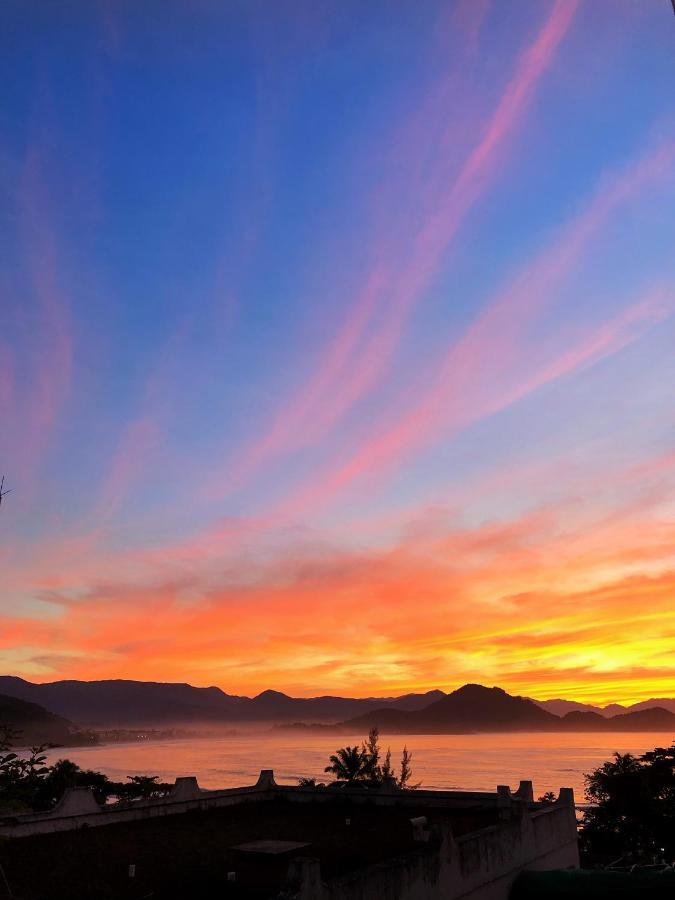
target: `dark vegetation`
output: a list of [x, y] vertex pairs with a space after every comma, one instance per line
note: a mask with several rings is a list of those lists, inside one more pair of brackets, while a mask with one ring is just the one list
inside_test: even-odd
[[[323, 771], [334, 775], [336, 780], [333, 784], [358, 784], [365, 786], [377, 787], [387, 785], [400, 789], [414, 790], [421, 785], [411, 783], [413, 771], [411, 767], [412, 753], [404, 746], [397, 775], [392, 765], [390, 747], [383, 756], [379, 743], [379, 733], [377, 728], [372, 728], [366, 740], [360, 745], [342, 747], [329, 757], [329, 763]], [[302, 787], [318, 787], [316, 779], [310, 778], [302, 778], [298, 781]]]
[[382, 758], [379, 742], [379, 730], [374, 726], [369, 732], [367, 740], [358, 746], [340, 748], [330, 758], [330, 762], [324, 771], [335, 775], [337, 780], [350, 782], [359, 781], [380, 785], [390, 783], [401, 789], [416, 789], [420, 784], [411, 785], [412, 771], [411, 765], [412, 755], [404, 746], [398, 776], [396, 776], [392, 767], [390, 747]]
[[586, 798], [594, 806], [585, 813], [580, 835], [583, 860], [586, 865], [615, 863], [619, 865], [647, 865], [665, 861], [671, 864], [675, 859], [675, 742], [668, 748], [659, 747], [638, 757], [616, 753], [612, 759], [586, 776]]
[[105, 803], [108, 799], [125, 800], [148, 799], [165, 796], [171, 788], [170, 784], [160, 783], [157, 776], [141, 775], [128, 776], [127, 782], [113, 782], [103, 773], [83, 769], [69, 759], [61, 759], [52, 765], [46, 765], [46, 754], [49, 745], [36, 745], [25, 751], [13, 750], [21, 736], [9, 727], [0, 725], [0, 815], [20, 814], [24, 812], [49, 810], [55, 806], [68, 787], [86, 787], [92, 789], [98, 802]]

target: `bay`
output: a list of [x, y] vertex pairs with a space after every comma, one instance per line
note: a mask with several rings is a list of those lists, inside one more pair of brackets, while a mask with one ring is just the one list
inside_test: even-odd
[[[380, 741], [384, 748], [391, 747], [393, 760], [397, 766], [404, 744], [413, 752], [413, 780], [428, 789], [495, 790], [499, 783], [516, 789], [521, 778], [533, 781], [535, 796], [564, 787], [573, 787], [577, 802], [583, 802], [584, 775], [611, 758], [613, 752], [640, 754], [657, 746], [669, 746], [675, 739], [673, 733], [632, 732], [628, 733], [488, 733], [465, 735], [384, 735]], [[90, 747], [57, 748], [49, 753], [49, 763], [61, 758], [70, 758], [82, 767], [102, 771], [114, 780], [125, 780], [127, 775], [141, 774], [158, 775], [161, 781], [171, 781], [178, 776], [195, 775], [202, 787], [211, 789], [249, 785], [255, 782], [261, 769], [273, 769], [278, 783], [293, 784], [300, 777], [315, 777], [322, 782], [330, 779], [323, 772], [329, 756], [338, 746], [361, 743], [364, 735], [340, 736], [322, 733], [268, 732], [220, 736], [107, 744]]]

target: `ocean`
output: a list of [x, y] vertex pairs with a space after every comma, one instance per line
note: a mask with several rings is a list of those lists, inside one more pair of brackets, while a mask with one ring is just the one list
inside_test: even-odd
[[[382, 735], [382, 748], [391, 747], [393, 763], [397, 764], [404, 745], [413, 753], [413, 782], [421, 781], [425, 789], [495, 790], [497, 784], [506, 784], [515, 789], [521, 779], [533, 780], [535, 796], [564, 787], [573, 787], [578, 803], [583, 801], [584, 775], [612, 757], [614, 751], [638, 754], [658, 746], [669, 746], [675, 739], [673, 733], [489, 733], [469, 735]], [[124, 780], [127, 775], [141, 774], [158, 775], [161, 781], [172, 781], [176, 776], [195, 775], [203, 788], [217, 788], [247, 785], [255, 782], [261, 769], [273, 769], [277, 782], [292, 784], [301, 776], [330, 780], [323, 772], [329, 756], [337, 747], [361, 742], [363, 735], [339, 736], [324, 733], [266, 732], [250, 732], [229, 736], [189, 738], [109, 744], [92, 747], [59, 748], [49, 753], [49, 763], [61, 758], [70, 758], [82, 767], [102, 771], [115, 780]]]

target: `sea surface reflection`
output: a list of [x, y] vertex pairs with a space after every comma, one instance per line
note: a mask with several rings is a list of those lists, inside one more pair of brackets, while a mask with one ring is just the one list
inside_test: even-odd
[[[381, 742], [385, 748], [390, 745], [396, 763], [404, 744], [413, 752], [414, 781], [429, 789], [457, 789], [494, 790], [497, 784], [509, 784], [516, 789], [520, 778], [534, 781], [535, 795], [564, 786], [573, 788], [578, 801], [583, 799], [584, 775], [611, 757], [613, 751], [641, 753], [656, 746], [669, 746], [675, 738], [673, 734], [632, 732], [607, 734], [570, 733], [562, 734], [527, 733], [462, 735], [384, 735]], [[82, 748], [59, 748], [49, 753], [49, 762], [66, 756], [83, 767], [102, 771], [115, 780], [123, 780], [130, 774], [160, 775], [160, 780], [172, 781], [176, 776], [196, 775], [201, 786], [207, 788], [238, 786], [254, 783], [261, 768], [274, 769], [276, 780], [282, 783], [293, 783], [301, 776], [328, 779], [322, 771], [335, 747], [361, 742], [363, 735], [341, 736], [322, 733], [268, 732], [245, 732], [235, 735], [113, 744]]]

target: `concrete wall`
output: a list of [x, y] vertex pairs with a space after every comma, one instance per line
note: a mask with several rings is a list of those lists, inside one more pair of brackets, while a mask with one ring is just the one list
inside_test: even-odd
[[276, 785], [272, 770], [263, 770], [256, 785], [217, 791], [201, 790], [195, 778], [178, 778], [168, 798], [99, 807], [88, 789], [69, 789], [55, 809], [47, 813], [0, 819], [0, 836], [17, 837], [154, 818], [191, 811], [268, 801], [281, 796], [293, 802], [321, 804], [343, 795], [354, 803], [366, 802], [387, 805], [456, 809], [474, 808], [493, 809], [498, 813], [498, 824], [455, 839], [449, 821], [419, 843], [419, 848], [403, 857], [390, 859], [328, 884], [322, 881], [319, 860], [308, 858], [294, 860], [289, 871], [289, 889], [296, 900], [446, 900], [507, 900], [510, 887], [520, 870], [578, 867], [577, 831], [573, 792], [563, 788], [557, 803], [545, 806], [532, 802], [532, 783], [522, 782], [517, 793], [502, 785], [494, 793], [482, 792], [427, 791], [401, 792], [394, 788], [375, 792], [349, 788], [341, 791]]
[[329, 883], [322, 883], [319, 861], [310, 858], [295, 860], [289, 872], [289, 881], [296, 900], [438, 900], [507, 900], [511, 886], [520, 871], [527, 869], [577, 868], [579, 863], [574, 805], [565, 796], [558, 803], [535, 811], [523, 804], [511, 820], [455, 839], [448, 823], [428, 846], [404, 857], [395, 858]]
[[340, 791], [276, 784], [272, 770], [262, 770], [256, 785], [220, 790], [202, 790], [195, 777], [177, 778], [169, 797], [146, 801], [134, 801], [112, 804], [102, 807], [97, 804], [91, 791], [86, 788], [69, 789], [54, 809], [48, 812], [0, 818], [0, 835], [16, 837], [145, 819], [161, 816], [266, 800], [276, 796], [283, 796], [295, 802], [315, 803], [330, 802], [338, 795], [348, 797], [352, 803], [376, 802], [380, 805], [406, 805], [418, 807], [463, 809], [468, 808], [501, 808], [508, 817], [511, 805], [526, 802], [532, 798], [532, 782], [521, 782], [519, 790], [512, 794], [507, 786], [499, 786], [495, 792], [432, 791], [426, 790], [402, 792], [394, 787], [380, 789], [376, 793], [355, 787]]
[[145, 801], [135, 801], [99, 806], [88, 788], [70, 788], [54, 809], [48, 812], [0, 818], [0, 836], [18, 837], [142, 820], [200, 810], [266, 801], [273, 797], [277, 788], [271, 770], [262, 770], [257, 784], [251, 786], [211, 791], [199, 789], [196, 778], [178, 778], [168, 797]]

